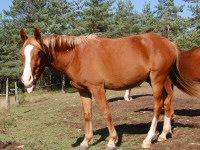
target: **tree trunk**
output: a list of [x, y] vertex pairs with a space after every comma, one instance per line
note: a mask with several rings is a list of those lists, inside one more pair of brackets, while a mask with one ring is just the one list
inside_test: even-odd
[[18, 91], [17, 82], [15, 82], [15, 104], [18, 105], [19, 103], [18, 95]]
[[66, 78], [64, 74], [62, 76], [62, 92], [65, 93], [66, 91], [65, 82]]
[[0, 82], [0, 93], [4, 92], [3, 91], [3, 78]]
[[7, 77], [6, 84], [6, 105], [5, 103], [6, 107], [6, 109], [7, 111], [10, 105], [9, 94], [9, 82]]
[[170, 39], [170, 24], [169, 26], [170, 22], [169, 9], [169, 2], [168, 4], [167, 13], [168, 17], [167, 15], [168, 19], [168, 32], [167, 33], [169, 41]]

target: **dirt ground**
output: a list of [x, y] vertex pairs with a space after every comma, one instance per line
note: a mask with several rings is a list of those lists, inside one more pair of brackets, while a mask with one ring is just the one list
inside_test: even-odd
[[[117, 149], [130, 150], [141, 149], [141, 144], [147, 133], [150, 127], [151, 121], [153, 117], [153, 97], [151, 87], [146, 86], [144, 87], [137, 87], [132, 90], [132, 96], [133, 100], [129, 101], [124, 101], [123, 95], [124, 91], [117, 92], [111, 91], [107, 91], [107, 96], [112, 115], [113, 121], [118, 134], [118, 138]], [[157, 142], [157, 138], [154, 139], [152, 145], [150, 149], [160, 150], [167, 149], [175, 150], [179, 149], [186, 150], [200, 150], [200, 99], [191, 97], [181, 92], [175, 88], [174, 97], [174, 105], [175, 113], [174, 122], [172, 123], [173, 133], [172, 135], [169, 135], [167, 141], [161, 142]], [[95, 102], [93, 104], [93, 117], [94, 137], [98, 136], [98, 140], [95, 140], [90, 149], [93, 149], [94, 147], [98, 147], [98, 144], [108, 139], [108, 131], [104, 120], [101, 116], [99, 109]], [[84, 136], [84, 128], [82, 110], [79, 106], [78, 108], [64, 109], [62, 111], [63, 114], [69, 112], [74, 115], [71, 117], [77, 117], [81, 119], [81, 122], [74, 122], [66, 121], [66, 124], [70, 124], [78, 129], [82, 130], [82, 136], [77, 138], [71, 149], [77, 149]], [[6, 143], [0, 142], [0, 149], [12, 150], [13, 149], [22, 149], [19, 144], [8, 142]], [[157, 127], [156, 135], [158, 136], [161, 133], [163, 124], [163, 111]]]
[[10, 142], [4, 142], [0, 141], [0, 150], [23, 150], [24, 148], [24, 146], [22, 145], [20, 145], [14, 142], [8, 141]]
[[[119, 97], [109, 98], [110, 94], [112, 96], [113, 93], [109, 91], [107, 92], [109, 103], [110, 108], [112, 113], [113, 120], [117, 131], [119, 140], [117, 145], [120, 149], [121, 144], [126, 142], [126, 140], [129, 141], [129, 138], [139, 138], [141, 143], [146, 135], [150, 127], [150, 124], [153, 117], [153, 98], [152, 91], [151, 87], [139, 87], [132, 90], [132, 96], [133, 100], [129, 101], [124, 101], [123, 95]], [[174, 99], [174, 105], [175, 113], [174, 120], [172, 123], [173, 134], [168, 136], [167, 141], [161, 142], [157, 142], [157, 138], [154, 139], [151, 149], [159, 150], [167, 149], [171, 149], [178, 150], [176, 149], [195, 150], [200, 150], [200, 99], [191, 97], [183, 93], [179, 90], [175, 88]], [[103, 135], [104, 131], [106, 132], [107, 129], [104, 122], [96, 119], [94, 123], [93, 123], [95, 127], [99, 129], [94, 132], [94, 135], [102, 134], [102, 140], [109, 135]], [[157, 128], [157, 137], [161, 133], [163, 126], [163, 110]], [[97, 110], [99, 114], [100, 113], [96, 105], [93, 108], [93, 112], [95, 115]], [[138, 148], [130, 146], [130, 148], [125, 148], [131, 150], [138, 149]], [[134, 111], [134, 114], [130, 113]], [[106, 128], [102, 128], [103, 125]]]

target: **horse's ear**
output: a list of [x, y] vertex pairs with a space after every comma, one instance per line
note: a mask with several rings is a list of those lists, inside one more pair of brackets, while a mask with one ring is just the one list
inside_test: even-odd
[[20, 33], [20, 35], [22, 42], [25, 42], [28, 38], [26, 34], [23, 29], [24, 28], [21, 28]]
[[34, 30], [34, 36], [36, 40], [41, 40], [41, 35], [39, 29], [35, 27]]

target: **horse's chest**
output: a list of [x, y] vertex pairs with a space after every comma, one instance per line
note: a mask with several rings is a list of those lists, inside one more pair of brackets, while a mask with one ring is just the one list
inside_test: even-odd
[[87, 90], [87, 88], [80, 85], [73, 81], [70, 81], [70, 83], [71, 85], [79, 90]]

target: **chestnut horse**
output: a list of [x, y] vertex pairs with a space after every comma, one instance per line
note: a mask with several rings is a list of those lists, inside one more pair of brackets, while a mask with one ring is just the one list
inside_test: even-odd
[[[200, 47], [196, 47], [198, 48], [194, 48], [191, 50], [179, 50], [178, 58], [178, 62], [180, 73], [182, 76], [184, 78], [193, 82], [197, 82], [200, 83], [200, 67], [196, 67], [199, 66], [200, 66]], [[126, 90], [124, 97], [125, 100], [128, 101], [132, 99], [131, 94], [131, 89], [127, 89], [129, 90]], [[172, 119], [174, 115], [173, 102], [172, 100], [171, 102], [171, 119]], [[145, 80], [150, 84], [151, 84], [150, 81], [151, 80]]]
[[186, 50], [179, 50], [179, 66], [180, 72], [183, 77], [188, 80], [199, 82], [200, 82], [200, 66], [199, 68], [200, 64], [200, 47], [196, 47], [198, 48], [193, 48], [195, 49], [184, 51]]
[[[51, 67], [67, 75], [70, 80], [71, 85], [77, 88], [79, 91], [83, 106], [85, 125], [85, 136], [83, 141], [80, 146], [85, 149], [89, 146], [89, 142], [93, 139], [92, 122], [91, 123], [92, 114], [92, 96], [93, 96], [100, 109], [105, 120], [109, 131], [109, 141], [107, 145], [107, 149], [116, 149], [115, 145], [118, 139], [116, 131], [112, 121], [111, 114], [105, 92], [105, 89], [118, 90], [123, 90], [131, 88], [141, 84], [149, 76], [151, 81], [154, 98], [154, 117], [149, 132], [142, 145], [145, 148], [150, 147], [151, 141], [155, 134], [157, 124], [161, 109], [160, 104], [165, 98], [166, 107], [164, 107], [165, 111], [164, 125], [162, 134], [162, 138], [166, 138], [166, 134], [170, 132], [171, 128], [170, 123], [170, 108], [169, 103], [172, 94], [170, 90], [171, 88], [169, 84], [170, 77], [177, 87], [188, 94], [193, 95], [198, 95], [197, 89], [193, 84], [185, 80], [180, 76], [177, 65], [177, 56], [178, 52], [174, 44], [171, 43], [168, 39], [156, 34], [150, 33], [134, 36], [112, 39], [101, 37], [97, 37], [93, 35], [89, 36], [79, 36], [79, 37], [63, 35], [53, 35], [42, 37], [38, 29], [34, 28], [34, 36], [28, 37], [22, 28], [20, 32], [21, 39], [24, 43], [20, 53], [23, 61], [23, 70], [22, 81], [29, 93], [32, 91], [37, 81], [44, 70], [45, 67]], [[165, 97], [163, 93], [166, 93]], [[126, 67], [131, 65], [131, 67]]]

